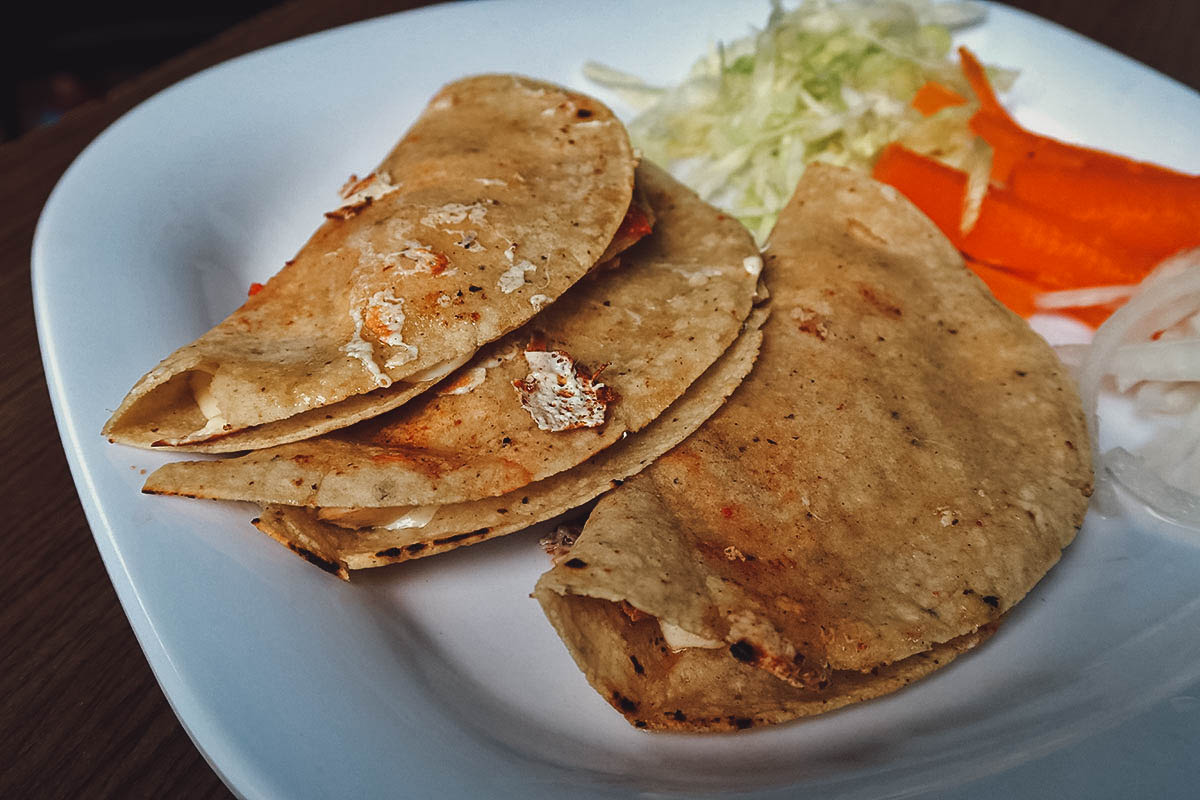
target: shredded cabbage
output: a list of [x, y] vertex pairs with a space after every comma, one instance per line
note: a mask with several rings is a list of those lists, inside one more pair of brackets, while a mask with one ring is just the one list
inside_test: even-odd
[[[727, 44], [720, 44], [694, 65], [684, 83], [669, 89], [651, 87], [636, 77], [603, 65], [586, 64], [584, 74], [644, 111], [628, 126], [635, 142], [649, 158], [667, 166], [705, 198], [731, 211], [763, 242], [809, 161], [819, 161], [868, 169], [884, 145], [896, 140], [986, 180], [991, 151], [966, 128], [970, 107], [948, 108], [927, 119], [909, 106], [914, 94], [931, 79], [970, 98], [970, 90], [955, 64], [949, 58], [952, 28], [975, 23], [984, 17], [984, 7], [972, 2], [933, 3], [928, 0], [848, 1], [806, 0], [789, 12], [774, 0], [766, 28]], [[996, 73], [992, 76], [1001, 88], [1011, 84], [1011, 73]]]

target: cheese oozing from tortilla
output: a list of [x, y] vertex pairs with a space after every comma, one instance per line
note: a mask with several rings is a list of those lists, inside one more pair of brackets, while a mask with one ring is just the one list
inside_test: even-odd
[[519, 346], [486, 359], [481, 365], [464, 371], [453, 380], [442, 385], [436, 392], [440, 395], [457, 395], [468, 394], [483, 384], [486, 379], [487, 371], [511, 360], [520, 350]]
[[398, 190], [400, 186], [391, 182], [390, 177], [386, 172], [377, 173], [373, 172], [359, 181], [353, 174], [340, 191], [343, 201], [341, 205], [333, 214], [349, 210], [358, 209], [379, 198]]
[[468, 394], [483, 383], [486, 378], [486, 368], [481, 366], [466, 371], [454, 381], [438, 390], [438, 395], [457, 395]]
[[184, 437], [188, 440], [208, 437], [220, 433], [224, 432], [227, 424], [211, 391], [211, 384], [213, 380], [213, 374], [201, 371], [190, 373], [188, 378], [189, 386], [193, 394], [194, 401], [206, 418], [205, 426]]
[[502, 274], [498, 280], [498, 286], [504, 294], [509, 294], [518, 289], [526, 283], [525, 273], [537, 270], [535, 266], [527, 260], [522, 260], [509, 268]]
[[514, 381], [521, 403], [541, 430], [559, 432], [582, 427], [598, 427], [604, 423], [606, 411], [611, 395], [603, 383], [594, 382], [594, 375], [580, 369], [570, 355], [562, 351], [526, 351], [524, 355], [531, 372], [523, 381]]
[[410, 506], [366, 508], [321, 507], [317, 513], [318, 518], [339, 526], [352, 529], [375, 528], [388, 530], [417, 529], [427, 526], [437, 513], [438, 505], [426, 505], [424, 506]]
[[468, 354], [456, 359], [449, 359], [407, 376], [405, 380], [411, 383], [416, 383], [440, 380], [470, 360], [473, 354]]
[[370, 332], [379, 342], [396, 349], [383, 365], [388, 369], [400, 366], [418, 357], [418, 350], [416, 346], [403, 342], [402, 329], [405, 319], [403, 312], [403, 298], [397, 298], [390, 289], [373, 294], [365, 307], [352, 306], [349, 313], [355, 325], [354, 335], [341, 349], [348, 357], [358, 359], [371, 375], [376, 385], [382, 388], [391, 387], [392, 379], [380, 367], [375, 359], [373, 345], [363, 337], [364, 329]]
[[411, 270], [404, 270], [400, 274], [411, 274], [411, 272], [426, 272], [437, 275], [444, 275], [455, 274], [455, 270], [447, 270], [449, 260], [445, 254], [437, 252], [430, 246], [414, 240], [402, 240], [403, 249], [397, 251], [397, 255], [413, 263], [415, 267]]
[[722, 647], [724, 643], [720, 640], [710, 639], [690, 632], [678, 626], [659, 619], [658, 621], [662, 632], [663, 638], [669, 648], [674, 652], [679, 652], [685, 649], [693, 648], [710, 649], [717, 649]]

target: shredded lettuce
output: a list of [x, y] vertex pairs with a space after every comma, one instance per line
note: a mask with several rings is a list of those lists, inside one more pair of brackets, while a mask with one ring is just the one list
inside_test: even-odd
[[[819, 161], [868, 169], [885, 144], [898, 140], [976, 175], [985, 175], [990, 155], [966, 127], [967, 109], [949, 108], [927, 119], [909, 106], [914, 94], [930, 79], [970, 97], [970, 91], [950, 56], [952, 28], [975, 23], [985, 14], [981, 5], [971, 2], [933, 3], [928, 0], [844, 0], [806, 0], [789, 12], [774, 0], [766, 27], [748, 36], [716, 47], [694, 65], [684, 82], [673, 88], [652, 87], [634, 76], [606, 66], [588, 63], [584, 72], [590, 79], [616, 92], [642, 113], [629, 125], [634, 141], [648, 157], [668, 167], [708, 200], [732, 212], [763, 242], [808, 162]], [[1002, 87], [1011, 81], [1011, 76], [994, 75]]]

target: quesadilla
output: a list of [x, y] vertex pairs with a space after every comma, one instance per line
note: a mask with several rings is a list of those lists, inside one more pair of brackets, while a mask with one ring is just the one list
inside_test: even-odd
[[[413, 544], [411, 528], [426, 528], [441, 508], [513, 493], [580, 465], [655, 420], [719, 359], [742, 332], [756, 293], [762, 262], [751, 236], [737, 221], [715, 210], [657, 167], [643, 163], [636, 176], [656, 220], [653, 233], [622, 255], [619, 267], [595, 271], [525, 327], [487, 347], [434, 390], [403, 407], [347, 429], [225, 460], [169, 463], [148, 478], [144, 491], [315, 508], [312, 522], [352, 528], [383, 528]], [[743, 376], [754, 356], [740, 358], [714, 390], [723, 398]], [[436, 538], [471, 532], [483, 527], [458, 513], [458, 529]], [[629, 474], [624, 466], [602, 482]]]
[[290, 263], [221, 324], [169, 356], [136, 384], [103, 430], [112, 441], [139, 446], [229, 452], [300, 439], [374, 416], [416, 396], [474, 355], [479, 348], [522, 325], [609, 256], [620, 229], [633, 197], [635, 158], [623, 126], [606, 107], [591, 98], [548, 84], [506, 74], [467, 78], [444, 87], [375, 172], [344, 187], [340, 204]]
[[[580, 465], [502, 495], [437, 506], [378, 509], [338, 509], [334, 516], [328, 510], [275, 504], [264, 506], [254, 525], [313, 564], [348, 581], [350, 570], [381, 566], [430, 556], [518, 531], [566, 514], [617, 486], [692, 433], [701, 423], [715, 412], [750, 371], [761, 345], [761, 325], [768, 315], [765, 308], [755, 308], [735, 342], [686, 392], [643, 430], [617, 442]], [[397, 520], [415, 524], [397, 525]]]
[[839, 168], [810, 165], [769, 239], [765, 271], [774, 306], [754, 372], [694, 435], [599, 501], [569, 554], [540, 579], [534, 594], [592, 685], [635, 725], [658, 729], [722, 730], [783, 721], [894, 690], [976, 643], [1054, 565], [1082, 522], [1092, 482], [1086, 425], [1072, 381], [1048, 345], [988, 292], [929, 220], [891, 188]]

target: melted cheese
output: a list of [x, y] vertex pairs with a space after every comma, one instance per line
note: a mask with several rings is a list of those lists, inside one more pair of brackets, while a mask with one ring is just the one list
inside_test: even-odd
[[680, 627], [659, 619], [659, 623], [663, 637], [668, 647], [675, 653], [688, 648], [717, 649], [722, 647], [724, 643], [720, 640], [710, 639], [690, 632]]
[[199, 408], [206, 418], [206, 422], [204, 426], [184, 437], [185, 440], [202, 439], [224, 432], [228, 424], [221, 412], [216, 400], [211, 391], [211, 384], [214, 377], [212, 373], [200, 371], [190, 373], [188, 380], [194, 400]]
[[371, 528], [390, 530], [412, 529], [426, 527], [437, 513], [438, 505], [407, 506], [372, 508], [359, 508], [325, 507], [318, 509], [317, 515], [320, 519], [342, 527], [354, 529]]
[[564, 351], [525, 351], [525, 357], [531, 371], [524, 381], [517, 384], [522, 404], [541, 430], [559, 432], [582, 427], [596, 427], [603, 424], [607, 406], [598, 393], [605, 386], [580, 375], [572, 358]]
[[351, 309], [351, 317], [355, 320], [356, 332], [350, 340], [339, 349], [348, 357], [359, 360], [365, 369], [371, 376], [376, 385], [381, 388], [386, 388], [392, 385], [392, 379], [382, 371], [374, 358], [374, 352], [371, 344], [363, 339], [361, 333], [362, 324], [361, 311], [357, 309]]
[[518, 289], [526, 283], [525, 273], [536, 271], [536, 266], [527, 260], [523, 260], [515, 264], [502, 273], [497, 284], [503, 293], [509, 294]]
[[486, 378], [486, 367], [476, 367], [466, 371], [457, 379], [439, 390], [438, 395], [457, 395], [468, 394], [482, 384]]
[[361, 180], [355, 181], [353, 176], [340, 191], [343, 201], [338, 210], [353, 208], [382, 197], [399, 189], [400, 185], [391, 183], [388, 173], [372, 173]]
[[405, 317], [403, 310], [403, 298], [397, 298], [389, 288], [372, 295], [363, 314], [364, 326], [369, 328], [381, 343], [397, 349], [394, 353], [386, 359], [385, 365], [388, 369], [400, 366], [418, 357], [418, 347], [404, 342], [402, 333]]
[[401, 274], [412, 274], [416, 272], [427, 272], [433, 274], [449, 274], [445, 267], [449, 263], [446, 256], [433, 250], [431, 246], [412, 240], [405, 240], [401, 243], [403, 248], [395, 254], [415, 263], [415, 269]]
[[418, 348], [403, 341], [402, 330], [405, 319], [403, 312], [403, 299], [395, 296], [390, 289], [374, 293], [364, 307], [352, 306], [349, 313], [356, 327], [352, 338], [339, 349], [348, 356], [360, 361], [377, 386], [387, 389], [392, 383], [392, 379], [383, 370], [375, 359], [374, 346], [363, 335], [364, 329], [382, 344], [393, 348], [393, 353], [385, 360], [384, 368], [394, 368], [414, 360], [418, 355]]
[[468, 361], [472, 354], [468, 354], [459, 358], [449, 359], [434, 365], [426, 369], [412, 374], [406, 377], [405, 381], [415, 383], [439, 380], [457, 369]]

